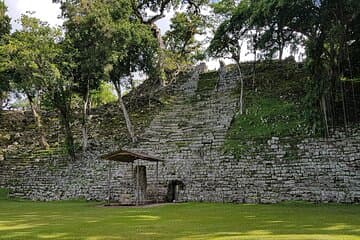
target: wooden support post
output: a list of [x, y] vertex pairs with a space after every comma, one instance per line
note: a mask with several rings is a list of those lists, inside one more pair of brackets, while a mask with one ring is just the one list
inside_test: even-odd
[[160, 161], [156, 161], [156, 182], [157, 190], [156, 203], [158, 203], [158, 199], [160, 194], [159, 189], [160, 183], [159, 185], [158, 174], [158, 162]]
[[109, 206], [110, 204], [111, 188], [111, 179], [110, 181], [111, 177], [111, 163], [109, 160], [108, 165], [108, 199], [107, 201]]
[[[130, 178], [133, 183], [134, 179], [134, 173], [135, 175], [134, 170], [134, 166], [133, 168], [134, 162], [131, 162], [131, 178]], [[135, 183], [133, 186], [133, 191], [135, 195], [136, 198], [136, 187], [134, 187]], [[132, 202], [131, 202], [132, 204], [134, 203]]]
[[136, 202], [136, 206], [140, 205], [139, 204], [140, 199], [138, 198], [140, 197], [139, 194], [139, 160], [137, 160], [136, 175], [136, 195], [137, 193]]

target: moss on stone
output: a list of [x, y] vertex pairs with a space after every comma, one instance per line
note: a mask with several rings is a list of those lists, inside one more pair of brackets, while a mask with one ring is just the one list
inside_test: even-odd
[[0, 200], [2, 200], [7, 199], [9, 194], [9, 190], [4, 188], [0, 188]]
[[262, 143], [274, 136], [278, 137], [293, 136], [303, 136], [305, 127], [304, 126], [305, 123], [300, 110], [299, 107], [292, 102], [271, 97], [262, 97], [255, 95], [250, 98], [247, 97], [249, 105], [246, 110], [246, 113], [242, 115], [236, 115], [231, 127], [228, 132], [225, 144], [225, 149], [228, 150], [236, 155], [242, 153], [246, 148], [246, 142], [250, 140], [255, 142]]
[[188, 143], [183, 141], [178, 141], [180, 142], [175, 142], [175, 146], [176, 145], [178, 149], [186, 147], [189, 145]]
[[200, 74], [198, 83], [197, 92], [199, 93], [207, 91], [211, 91], [214, 90], [217, 84], [219, 78], [218, 76], [218, 72], [212, 71], [214, 72], [209, 72], [201, 74]]

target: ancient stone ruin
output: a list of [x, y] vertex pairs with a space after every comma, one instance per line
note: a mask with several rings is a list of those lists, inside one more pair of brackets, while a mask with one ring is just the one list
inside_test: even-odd
[[[318, 202], [337, 202], [360, 203], [360, 129], [350, 129], [347, 138], [343, 132], [337, 132], [328, 138], [312, 138], [302, 139], [295, 143], [289, 144], [289, 139], [274, 136], [265, 143], [259, 144], [239, 159], [224, 152], [222, 148], [228, 130], [235, 113], [237, 99], [232, 92], [236, 86], [238, 77], [235, 71], [226, 71], [224, 66], [220, 69], [219, 78], [215, 87], [199, 98], [198, 87], [199, 76], [206, 70], [200, 65], [186, 81], [173, 87], [175, 99], [170, 107], [165, 108], [157, 115], [139, 138], [140, 142], [136, 147], [126, 146], [131, 150], [141, 153], [157, 156], [166, 161], [159, 163], [157, 176], [155, 164], [140, 160], [137, 167], [128, 164], [103, 160], [99, 156], [117, 149], [115, 143], [113, 149], [90, 150], [84, 157], [72, 163], [66, 158], [43, 158], [30, 163], [21, 160], [5, 159], [0, 160], [0, 187], [10, 188], [11, 195], [37, 200], [51, 200], [81, 198], [92, 200], [107, 200], [110, 191], [111, 200], [126, 203], [134, 202], [135, 196], [134, 191], [134, 172], [141, 175], [141, 198], [151, 201], [197, 201], [230, 202], [271, 203], [287, 200], [306, 200]], [[111, 190], [107, 189], [110, 181]]]

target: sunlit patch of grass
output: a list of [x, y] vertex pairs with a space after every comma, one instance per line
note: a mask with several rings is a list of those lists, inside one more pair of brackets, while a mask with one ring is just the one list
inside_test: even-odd
[[67, 234], [65, 233], [56, 233], [54, 234], [40, 234], [39, 233], [38, 238], [43, 239], [57, 239], [66, 237]]
[[236, 115], [230, 128], [227, 134], [227, 138], [224, 145], [225, 150], [235, 155], [235, 156], [240, 155], [247, 150], [247, 141], [253, 141], [262, 143], [274, 137], [288, 137], [290, 136], [298, 138], [304, 136], [305, 123], [299, 106], [291, 101], [271, 96], [265, 96], [258, 94], [251, 94], [246, 99], [247, 106], [244, 115]]
[[69, 239], [92, 240], [121, 239], [157, 239], [200, 240], [204, 239], [217, 240], [241, 239], [250, 240], [283, 240], [287, 239], [294, 240], [355, 240], [360, 239], [360, 205], [355, 205], [323, 204], [324, 205], [295, 202], [270, 205], [238, 204], [189, 203], [161, 206], [150, 208], [127, 208], [123, 207], [115, 208], [98, 207], [99, 203], [81, 201], [51, 202], [39, 202], [0, 200], [0, 239], [58, 239], [62, 240]]

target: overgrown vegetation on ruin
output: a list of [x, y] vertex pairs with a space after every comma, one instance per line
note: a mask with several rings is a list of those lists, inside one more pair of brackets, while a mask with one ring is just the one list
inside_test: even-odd
[[[256, 74], [254, 79], [249, 71], [247, 75], [247, 81], [245, 100], [245, 112], [243, 115], [237, 114], [234, 118], [231, 126], [228, 132], [224, 148], [227, 151], [239, 156], [247, 150], [249, 143], [264, 143], [272, 137], [290, 137], [301, 138], [312, 134], [306, 131], [306, 125], [304, 101], [306, 85], [308, 81], [308, 75], [303, 65], [290, 61], [281, 63], [277, 62], [266, 62], [256, 65]], [[243, 65], [245, 70], [250, 71], [249, 65]], [[256, 81], [256, 88], [253, 88], [252, 81]], [[240, 94], [237, 90], [235, 94]]]

